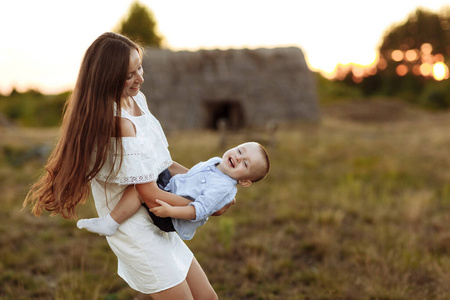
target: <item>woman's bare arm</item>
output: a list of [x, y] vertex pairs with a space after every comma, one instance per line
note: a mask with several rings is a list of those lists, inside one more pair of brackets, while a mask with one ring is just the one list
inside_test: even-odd
[[[146, 203], [149, 208], [158, 207], [160, 205], [156, 203], [155, 199], [161, 200], [167, 203], [172, 206], [185, 206], [192, 202], [185, 198], [162, 190], [157, 186], [156, 182], [153, 182], [140, 185], [136, 185], [136, 189], [137, 189], [142, 200]], [[187, 173], [188, 169], [177, 162], [173, 162], [171, 166], [168, 167], [171, 176]]]
[[138, 184], [135, 186], [140, 196], [142, 201], [145, 202], [148, 207], [152, 208], [160, 205], [156, 203], [156, 199], [164, 201], [173, 206], [185, 206], [192, 202], [191, 201], [183, 197], [165, 191], [160, 189], [155, 182], [148, 182], [150, 183]]
[[183, 174], [187, 173], [189, 169], [176, 162], [173, 162], [171, 166], [168, 168], [171, 175], [172, 176], [174, 176], [178, 174]]

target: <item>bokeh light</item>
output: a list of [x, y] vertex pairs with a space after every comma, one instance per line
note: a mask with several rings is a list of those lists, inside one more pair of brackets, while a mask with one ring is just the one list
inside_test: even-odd
[[423, 76], [427, 77], [431, 76], [432, 72], [432, 65], [428, 63], [423, 63], [420, 67], [420, 71]]
[[434, 57], [434, 61], [437, 62], [444, 62], [444, 60], [445, 60], [443, 55], [441, 54], [436, 54]]
[[417, 60], [419, 56], [416, 50], [415, 49], [411, 49], [406, 51], [405, 56], [406, 60], [410, 62], [413, 62]]
[[428, 55], [432, 53], [433, 48], [431, 44], [429, 43], [425, 43], [421, 45], [421, 49], [420, 49], [423, 54]]
[[[448, 67], [445, 62], [445, 57], [442, 53], [433, 54], [433, 46], [429, 43], [425, 43], [420, 46], [420, 49], [409, 49], [406, 44], [399, 45], [399, 49], [391, 50], [386, 59], [381, 54], [376, 66], [377, 70], [385, 70], [390, 63], [394, 62], [395, 74], [398, 76], [402, 77], [406, 75], [410, 72], [415, 76], [421, 76], [433, 79], [439, 81], [450, 78], [450, 72]], [[364, 70], [365, 77], [372, 75], [368, 70]], [[449, 54], [450, 52], [450, 46], [449, 48]]]
[[352, 71], [354, 76], [358, 77], [359, 78], [363, 77], [364, 75], [364, 69], [362, 67], [358, 66], [353, 66]]
[[391, 56], [394, 61], [399, 62], [402, 60], [403, 60], [403, 52], [400, 50], [394, 50], [391, 55]]
[[401, 64], [396, 67], [396, 71], [397, 75], [401, 76], [401, 77], [406, 75], [408, 72], [408, 66], [405, 65], [405, 64]]
[[416, 64], [415, 66], [414, 64], [412, 71], [415, 76], [421, 76], [422, 74], [420, 69], [420, 65]]
[[378, 62], [377, 67], [380, 70], [385, 70], [387, 67], [387, 63], [386, 59], [385, 59], [382, 57], [381, 56]]
[[449, 70], [447, 66], [443, 62], [439, 62], [435, 64], [434, 64], [432, 68], [432, 74], [434, 79], [438, 81], [440, 81], [449, 78]]
[[421, 57], [421, 61], [422, 63], [426, 63], [433, 64], [434, 62], [434, 56], [430, 54], [422, 54]]
[[366, 71], [367, 71], [367, 75], [370, 76], [372, 76], [376, 74], [377, 72], [377, 68], [373, 66], [369, 67]]
[[[350, 74], [353, 82], [358, 83], [362, 82], [365, 78], [376, 75], [378, 71], [386, 70], [391, 63], [396, 75], [400, 77], [406, 76], [409, 73], [414, 76], [419, 76], [438, 81], [449, 79], [450, 75], [449, 67], [445, 64], [446, 58], [442, 53], [433, 54], [433, 46], [429, 43], [424, 43], [419, 48], [411, 48], [406, 44], [400, 45], [398, 49], [392, 50], [385, 52], [385, 57], [381, 52], [377, 59], [372, 64], [368, 65], [349, 64], [343, 65], [339, 64], [330, 76], [331, 77], [338, 80], [344, 80]], [[450, 45], [447, 50], [450, 54]], [[408, 43], [411, 45], [414, 43]]]

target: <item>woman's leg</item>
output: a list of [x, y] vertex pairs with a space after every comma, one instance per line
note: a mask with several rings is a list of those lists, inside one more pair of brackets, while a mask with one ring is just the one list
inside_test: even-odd
[[183, 282], [176, 286], [163, 291], [157, 293], [151, 294], [152, 299], [155, 300], [194, 300], [188, 284], [185, 279]]
[[188, 285], [195, 300], [218, 300], [218, 296], [211, 285], [205, 273], [198, 262], [194, 256], [194, 258], [190, 268], [188, 272], [186, 280]]
[[194, 257], [185, 281], [178, 285], [172, 288], [151, 295], [153, 300], [189, 300], [193, 299], [198, 300], [218, 300], [218, 298], [206, 275], [198, 262]]

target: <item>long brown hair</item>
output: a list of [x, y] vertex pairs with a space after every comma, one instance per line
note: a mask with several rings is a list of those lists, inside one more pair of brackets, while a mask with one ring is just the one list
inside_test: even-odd
[[39, 216], [45, 210], [49, 211], [54, 215], [59, 214], [66, 218], [76, 217], [76, 206], [80, 203], [84, 203], [88, 197], [90, 188], [89, 182], [100, 170], [105, 162], [109, 147], [111, 137], [116, 137], [116, 151], [121, 153], [120, 123], [114, 112], [114, 101], [119, 112], [121, 108], [121, 98], [127, 75], [131, 50], [136, 49], [142, 57], [142, 48], [124, 36], [109, 32], [98, 37], [87, 50], [83, 59], [75, 87], [65, 106], [63, 120], [59, 139], [44, 169], [44, 173], [40, 178], [31, 188], [23, 203], [24, 208], [31, 203], [33, 215]]

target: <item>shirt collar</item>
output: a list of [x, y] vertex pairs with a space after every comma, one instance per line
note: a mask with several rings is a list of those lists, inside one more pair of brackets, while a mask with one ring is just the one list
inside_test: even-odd
[[219, 164], [220, 163], [222, 159], [219, 157], [213, 157], [206, 162], [206, 165], [210, 167], [214, 172], [220, 174], [220, 175], [225, 177], [232, 181], [234, 185], [237, 185], [238, 181], [225, 174], [217, 168], [217, 164]]

